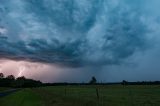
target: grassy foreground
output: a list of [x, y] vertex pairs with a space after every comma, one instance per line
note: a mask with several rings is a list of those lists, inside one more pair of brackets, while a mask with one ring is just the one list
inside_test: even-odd
[[125, 86], [125, 87], [121, 85], [113, 85], [111, 86], [63, 86], [45, 87], [29, 89], [24, 89], [22, 90], [5, 97], [1, 98], [0, 99], [0, 106], [160, 106], [160, 86]]

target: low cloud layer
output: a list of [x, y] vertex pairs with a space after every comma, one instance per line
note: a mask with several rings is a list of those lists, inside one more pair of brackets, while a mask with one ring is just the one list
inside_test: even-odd
[[152, 43], [150, 42], [159, 32], [155, 33], [155, 23], [159, 22], [158, 20], [159, 14], [154, 10], [158, 10], [155, 8], [149, 8], [149, 5], [153, 5], [159, 3], [157, 0], [150, 1], [144, 0], [133, 0], [135, 1], [127, 0], [14, 0], [1, 0], [0, 9], [0, 58], [12, 59], [13, 60], [25, 60], [35, 62], [54, 63], [59, 64], [65, 66], [78, 67], [86, 65], [95, 65], [99, 66], [104, 65], [111, 65], [120, 64], [138, 52], [142, 52], [151, 46]]

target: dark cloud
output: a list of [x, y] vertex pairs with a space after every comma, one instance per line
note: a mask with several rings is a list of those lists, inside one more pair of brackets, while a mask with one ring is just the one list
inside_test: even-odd
[[142, 2], [125, 0], [122, 1], [116, 0], [111, 1], [107, 0], [51, 0], [18, 0], [15, 2], [8, 0], [8, 2], [2, 0], [0, 6], [0, 26], [2, 26], [5, 31], [0, 27], [0, 58], [7, 58], [17, 60], [24, 60], [41, 62], [50, 63], [55, 63], [63, 65], [71, 66], [94, 65], [99, 65], [118, 64], [122, 63], [127, 58], [131, 56], [138, 51], [143, 51], [147, 46], [147, 40], [148, 26], [143, 22], [144, 14], [141, 9]]

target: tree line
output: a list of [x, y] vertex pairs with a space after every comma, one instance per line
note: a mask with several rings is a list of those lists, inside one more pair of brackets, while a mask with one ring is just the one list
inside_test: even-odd
[[9, 87], [22, 88], [33, 87], [37, 87], [42, 86], [42, 82], [31, 79], [28, 79], [23, 76], [17, 78], [16, 79], [14, 75], [9, 75], [5, 77], [3, 73], [0, 73], [0, 87]]
[[69, 83], [65, 82], [55, 83], [42, 83], [41, 81], [37, 81], [32, 79], [28, 79], [23, 76], [17, 78], [16, 79], [14, 75], [9, 75], [5, 77], [3, 73], [0, 73], [0, 87], [7, 87], [22, 88], [34, 87], [47, 86], [52, 86], [67, 85], [117, 85], [117, 84], [126, 86], [129, 85], [160, 85], [160, 81], [147, 81], [135, 82], [131, 82], [124, 80], [121, 82], [106, 83], [100, 82], [102, 83], [97, 82], [97, 80], [94, 76], [90, 79], [88, 83]]

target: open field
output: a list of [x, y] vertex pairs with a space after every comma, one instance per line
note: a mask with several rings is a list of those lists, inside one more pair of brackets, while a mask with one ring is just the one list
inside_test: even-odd
[[133, 86], [112, 85], [107, 85], [105, 86], [54, 86], [50, 87], [32, 88], [23, 89], [6, 97], [0, 98], [0, 106], [160, 106], [160, 86], [156, 85], [154, 86], [148, 85], [137, 86], [133, 85]]

